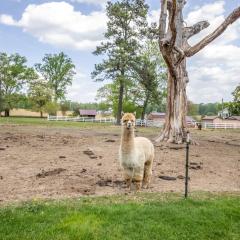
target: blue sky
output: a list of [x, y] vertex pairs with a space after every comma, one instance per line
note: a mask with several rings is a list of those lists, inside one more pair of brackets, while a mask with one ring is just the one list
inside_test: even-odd
[[[92, 55], [92, 52], [103, 38], [103, 33], [105, 30], [107, 21], [104, 10], [105, 0], [64, 0], [60, 1], [40, 0], [1, 0], [0, 11], [0, 52], [14, 53], [17, 52], [27, 57], [29, 66], [31, 66], [35, 63], [40, 62], [45, 53], [56, 53], [63, 51], [72, 58], [76, 67], [77, 73], [72, 86], [68, 88], [68, 92], [67, 97], [72, 100], [84, 102], [94, 101], [97, 89], [105, 83], [96, 83], [90, 78], [90, 74], [99, 58]], [[240, 65], [239, 61], [240, 51], [240, 20], [238, 20], [218, 39], [195, 56], [188, 60], [188, 66], [190, 82], [187, 89], [189, 99], [197, 103], [204, 102], [213, 102], [220, 101], [222, 97], [226, 100], [231, 100], [231, 93], [240, 81]], [[213, 1], [215, 0], [188, 0], [184, 12], [186, 23], [190, 25], [202, 20], [209, 20], [212, 25], [190, 41], [193, 43], [199, 41], [203, 36], [207, 34], [220, 24], [229, 13], [240, 4], [238, 0], [225, 1], [221, 0]], [[159, 13], [159, 1], [147, 0], [150, 7], [149, 18], [152, 21], [157, 21]]]

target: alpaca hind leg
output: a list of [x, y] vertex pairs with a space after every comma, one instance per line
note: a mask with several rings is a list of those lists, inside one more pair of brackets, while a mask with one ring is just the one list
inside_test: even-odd
[[143, 177], [143, 168], [137, 168], [133, 170], [135, 171], [134, 172], [132, 180], [133, 184], [133, 187], [130, 189], [133, 190], [139, 191], [141, 189]]
[[145, 163], [144, 170], [143, 184], [143, 188], [148, 188], [150, 183], [152, 174], [152, 170], [153, 158], [150, 159], [152, 160], [150, 160]]
[[124, 179], [126, 183], [126, 187], [129, 188], [130, 188], [132, 179], [133, 171], [133, 169], [127, 168], [124, 169], [123, 177], [124, 175]]

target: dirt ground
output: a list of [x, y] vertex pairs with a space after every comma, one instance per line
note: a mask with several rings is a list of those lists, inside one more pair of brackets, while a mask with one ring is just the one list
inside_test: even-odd
[[[14, 201], [45, 198], [52, 198], [75, 197], [85, 195], [102, 195], [127, 193], [122, 177], [122, 172], [118, 162], [118, 149], [120, 142], [120, 127], [110, 126], [88, 129], [64, 128], [12, 125], [0, 125], [0, 202]], [[192, 130], [192, 137], [199, 142], [200, 146], [190, 146], [190, 168], [189, 172], [190, 178], [190, 191], [233, 192], [240, 192], [240, 131], [232, 130]], [[145, 192], [184, 192], [184, 177], [185, 151], [184, 145], [179, 146], [160, 143], [155, 146], [155, 152], [156, 156], [154, 161], [152, 182], [150, 188]], [[138, 128], [136, 135], [143, 136], [153, 139], [159, 129], [143, 128]]]

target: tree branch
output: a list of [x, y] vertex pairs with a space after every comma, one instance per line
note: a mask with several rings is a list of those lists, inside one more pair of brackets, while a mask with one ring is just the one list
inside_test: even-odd
[[169, 23], [169, 25], [171, 32], [170, 46], [174, 46], [176, 40], [177, 32], [175, 21], [177, 8], [177, 4], [176, 0], [172, 0], [172, 4], [170, 5], [172, 5], [170, 13], [171, 13]]
[[161, 0], [161, 12], [159, 20], [159, 38], [160, 42], [163, 38], [165, 38], [166, 31], [166, 27], [167, 11], [167, 0]]
[[224, 21], [216, 30], [207, 36], [198, 43], [195, 45], [185, 50], [185, 54], [187, 57], [191, 57], [192, 56], [198, 52], [214, 40], [226, 30], [228, 26], [237, 20], [240, 16], [240, 7], [239, 7], [235, 9]]
[[187, 39], [191, 38], [193, 35], [197, 34], [201, 31], [206, 28], [210, 25], [208, 21], [201, 21], [197, 23], [190, 27], [184, 27], [183, 32], [183, 37]]

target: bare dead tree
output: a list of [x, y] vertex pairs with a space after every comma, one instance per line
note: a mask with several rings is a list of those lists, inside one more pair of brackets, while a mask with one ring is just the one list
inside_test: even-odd
[[159, 27], [159, 47], [168, 69], [168, 87], [167, 110], [164, 128], [160, 135], [156, 140], [158, 142], [164, 140], [174, 143], [183, 143], [186, 139], [186, 123], [187, 105], [186, 86], [189, 80], [186, 65], [186, 58], [194, 55], [224, 32], [228, 26], [237, 20], [240, 16], [240, 7], [236, 8], [224, 21], [217, 29], [193, 46], [191, 47], [187, 40], [209, 26], [208, 21], [201, 21], [189, 27], [184, 26], [183, 13], [182, 15], [183, 8], [186, 2], [185, 0], [161, 0], [161, 9]]

